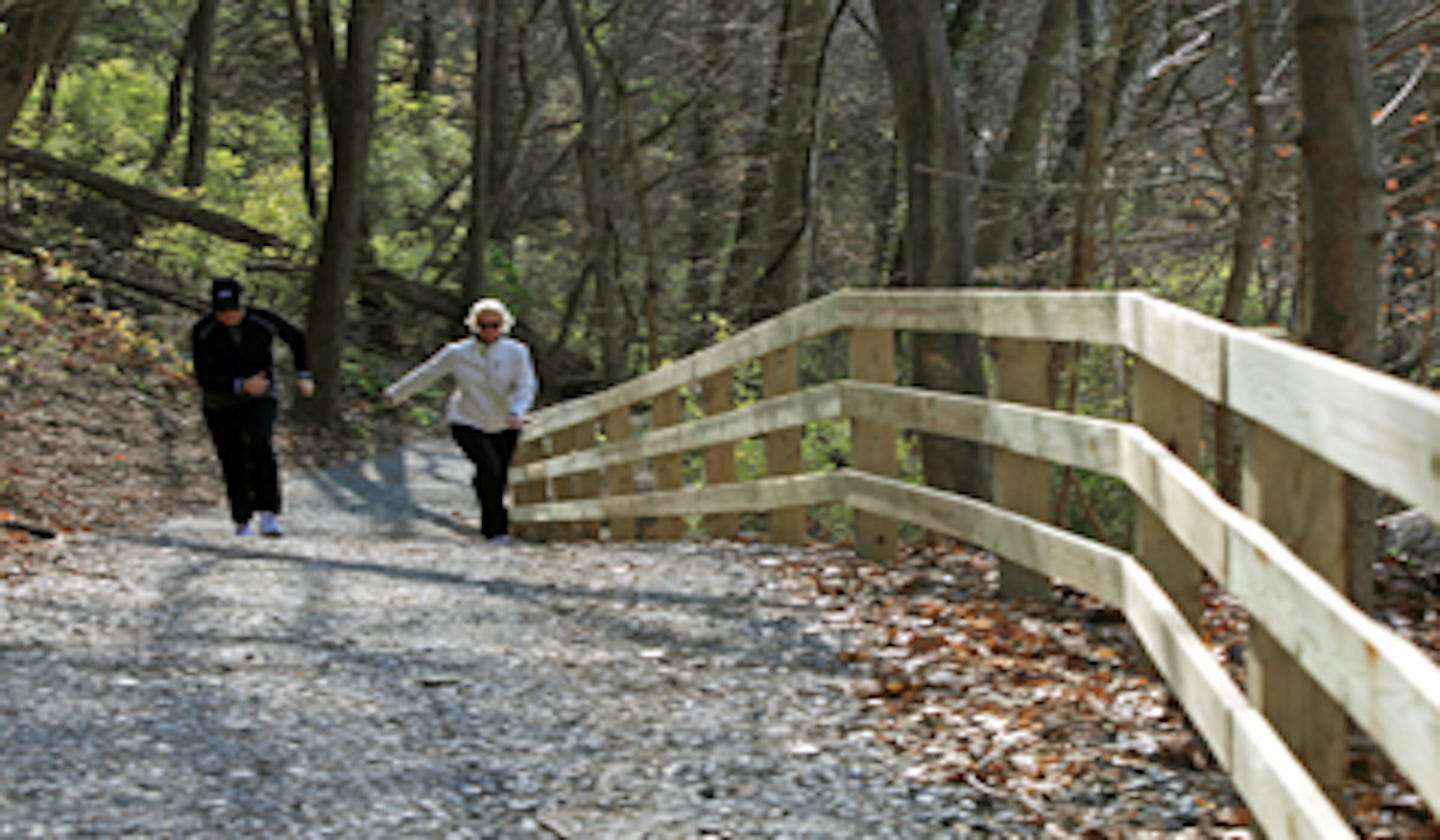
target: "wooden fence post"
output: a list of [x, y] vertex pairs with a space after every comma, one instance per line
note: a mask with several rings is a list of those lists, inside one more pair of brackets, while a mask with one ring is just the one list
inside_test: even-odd
[[[622, 443], [631, 439], [631, 422], [629, 406], [622, 406], [606, 413], [604, 417], [604, 430], [607, 441], [612, 444]], [[608, 467], [605, 469], [606, 494], [618, 496], [632, 494], [635, 490], [633, 463], [626, 463]], [[609, 537], [614, 540], [633, 540], [636, 535], [636, 520], [632, 517], [612, 517], [609, 522]]]
[[[1134, 420], [1193, 469], [1200, 471], [1204, 413], [1204, 400], [1194, 391], [1138, 356], [1134, 361]], [[1193, 627], [1200, 630], [1203, 610], [1201, 587], [1204, 578], [1203, 569], [1176, 539], [1158, 515], [1142, 502], [1136, 505], [1135, 554], [1152, 573]]]
[[[854, 380], [890, 384], [895, 382], [895, 337], [892, 329], [852, 328], [848, 330], [850, 375]], [[868, 420], [851, 419], [851, 453], [853, 465], [856, 469], [883, 477], [899, 477], [895, 426]], [[857, 553], [863, 558], [875, 560], [894, 560], [898, 555], [898, 523], [891, 519], [861, 511], [855, 511], [855, 542]]]
[[[768, 476], [798, 475], [803, 472], [803, 457], [802, 453], [803, 427], [793, 427], [769, 433], [765, 436], [765, 450]], [[793, 344], [765, 355], [762, 359], [763, 394], [767, 399], [795, 392], [799, 385], [799, 347]], [[800, 545], [806, 541], [806, 508], [792, 507], [768, 511], [768, 539], [777, 543]]]
[[[573, 475], [565, 475], [552, 479], [552, 498], [556, 501], [564, 501], [576, 498], [578, 491], [577, 477]], [[566, 427], [556, 431], [552, 438], [552, 456], [566, 455], [576, 449], [576, 427]], [[552, 540], [567, 541], [576, 538], [575, 522], [552, 522], [547, 529]]]
[[[1344, 593], [1348, 559], [1345, 555], [1344, 473], [1258, 423], [1246, 422], [1241, 494], [1245, 512], [1265, 525], [1303, 560], [1340, 592]], [[1347, 768], [1349, 721], [1345, 712], [1265, 630], [1259, 622], [1251, 622], [1246, 667], [1246, 688], [1252, 702], [1261, 710], [1343, 815], [1347, 813], [1343, 791]]]
[[[601, 491], [601, 474], [597, 469], [578, 474], [574, 477], [575, 499], [598, 499]], [[595, 421], [586, 421], [573, 428], [573, 451], [580, 451], [594, 448], [598, 439]], [[572, 530], [576, 539], [598, 539], [600, 531], [600, 522], [596, 520], [584, 520], [573, 524]]]
[[[988, 342], [995, 363], [996, 397], [1004, 401], [1047, 408], [1051, 405], [1049, 366], [1051, 347], [1046, 341], [994, 338]], [[994, 498], [997, 505], [1044, 522], [1050, 521], [1052, 514], [1051, 466], [1048, 462], [996, 447], [993, 452]], [[1001, 557], [1000, 566], [999, 596], [1004, 599], [1048, 597], [1050, 590], [1048, 577], [1022, 565]]]
[[[680, 490], [684, 485], [683, 454], [674, 453], [654, 457], [655, 487], [657, 491]], [[678, 425], [684, 420], [681, 398], [678, 390], [670, 390], [656, 396], [652, 402], [653, 426], [657, 429]], [[656, 519], [655, 539], [666, 541], [680, 540], [686, 536], [686, 524], [681, 516], [661, 516]]]
[[[726, 370], [702, 379], [702, 406], [705, 416], [716, 416], [732, 411], [735, 400], [733, 371]], [[707, 447], [704, 452], [706, 486], [734, 483], [737, 479], [734, 442]], [[704, 520], [706, 533], [711, 537], [733, 539], [739, 535], [739, 513], [706, 514]]]
[[[546, 483], [544, 479], [524, 481], [511, 486], [512, 506], [517, 508], [546, 501]], [[522, 437], [513, 464], [517, 466], [523, 466], [544, 459], [544, 446], [542, 438], [530, 437]], [[517, 539], [540, 539], [542, 529], [532, 523], [515, 522], [511, 529]]]

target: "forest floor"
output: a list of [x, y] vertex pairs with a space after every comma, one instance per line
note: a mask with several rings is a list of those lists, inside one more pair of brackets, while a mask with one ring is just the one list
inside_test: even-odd
[[[838, 658], [869, 675], [861, 698], [877, 737], [906, 759], [908, 781], [929, 785], [965, 784], [1036, 810], [1040, 826], [1054, 793], [1080, 785], [1103, 793], [1107, 779], [1168, 778], [1176, 769], [1213, 770], [1213, 761], [1154, 672], [1118, 612], [1059, 587], [1049, 602], [997, 601], [995, 558], [954, 546], [913, 550], [900, 563], [879, 566], [818, 544], [812, 551], [777, 553], [771, 570], [796, 597], [811, 600], [846, 642]], [[185, 365], [176, 353], [120, 314], [84, 302], [85, 293], [36, 275], [25, 263], [0, 264], [0, 558], [0, 587], [43, 575], [66, 575], [69, 548], [86, 534], [142, 533], [173, 517], [217, 507], [224, 495]], [[1350, 778], [1346, 791], [1356, 832], [1367, 837], [1440, 838], [1440, 826], [1415, 793], [1359, 733], [1352, 740]], [[405, 437], [397, 416], [360, 407], [346, 421], [346, 434], [314, 435], [283, 419], [276, 440], [286, 473], [331, 466], [374, 455]], [[1376, 617], [1440, 661], [1440, 591], [1402, 556], [1391, 553], [1376, 564]], [[1224, 787], [1189, 793], [1186, 818], [1167, 803], [1164, 824], [1138, 821], [1159, 831], [1197, 836], [1247, 836], [1250, 815]], [[1205, 612], [1206, 641], [1240, 682], [1248, 619], [1241, 606], [1213, 589]], [[1161, 784], [1153, 784], [1156, 801], [1174, 797]], [[1084, 836], [1110, 836], [1125, 814], [1110, 827]], [[1088, 733], [1080, 750], [1073, 743], [1076, 732]]]

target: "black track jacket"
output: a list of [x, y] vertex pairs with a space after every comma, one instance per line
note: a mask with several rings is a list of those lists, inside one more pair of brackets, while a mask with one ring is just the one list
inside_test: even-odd
[[[222, 324], [210, 313], [200, 319], [191, 330], [194, 372], [202, 390], [205, 409], [223, 408], [252, 399], [278, 399], [272, 352], [273, 340], [278, 337], [288, 344], [297, 374], [302, 378], [310, 377], [307, 347], [303, 331], [270, 310], [247, 307], [245, 315], [237, 327], [229, 328]], [[244, 379], [261, 371], [271, 379], [271, 389], [260, 397], [244, 395], [241, 385]]]

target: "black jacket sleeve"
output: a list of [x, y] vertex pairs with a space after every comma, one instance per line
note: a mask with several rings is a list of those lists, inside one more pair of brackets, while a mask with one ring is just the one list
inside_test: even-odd
[[264, 311], [262, 315], [273, 322], [277, 335], [288, 345], [297, 374], [301, 378], [311, 378], [312, 374], [309, 365], [307, 341], [303, 331], [287, 320], [273, 312]]

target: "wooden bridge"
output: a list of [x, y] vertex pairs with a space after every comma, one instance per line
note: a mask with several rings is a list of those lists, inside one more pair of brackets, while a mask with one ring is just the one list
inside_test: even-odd
[[[701, 516], [709, 536], [735, 536], [741, 513], [764, 513], [768, 540], [803, 543], [808, 507], [843, 504], [855, 512], [857, 551], [880, 560], [898, 550], [899, 522], [909, 522], [990, 550], [1007, 565], [1060, 579], [1118, 607], [1267, 834], [1300, 837], [1353, 836], [1339, 803], [1350, 722], [1369, 734], [1435, 813], [1440, 813], [1440, 669], [1423, 652], [1374, 620], [1347, 598], [1342, 499], [1348, 475], [1440, 520], [1440, 395], [1310, 349], [1225, 324], [1141, 292], [916, 290], [840, 292], [797, 308], [694, 355], [598, 394], [553, 406], [534, 414], [511, 476], [515, 521], [539, 538], [590, 536], [681, 538], [687, 517]], [[1045, 408], [1050, 345], [1071, 342], [1120, 348], [1134, 362], [1130, 396], [1136, 422], [1117, 422]], [[897, 386], [896, 339], [902, 333], [975, 333], [988, 339], [994, 400]], [[1138, 501], [1133, 555], [1051, 524], [1051, 472], [1057, 464], [1121, 479]], [[993, 503], [899, 479], [897, 437], [906, 430], [977, 441], [995, 448]], [[1253, 619], [1244, 693], [1195, 631], [1205, 573], [1243, 602]], [[1243, 511], [1221, 499], [1206, 477], [1202, 458], [1207, 404], [1233, 409], [1245, 427]], [[800, 448], [805, 425], [825, 421], [849, 423], [852, 453], [845, 468], [804, 474]], [[832, 350], [848, 346], [849, 378], [801, 386], [799, 359], [808, 342]], [[748, 439], [763, 439], [766, 477], [737, 482], [736, 445]], [[736, 409], [736, 376], [760, 379], [762, 399]], [[704, 486], [685, 487], [682, 457], [703, 452]], [[685, 419], [682, 395], [697, 396], [704, 416]]]

